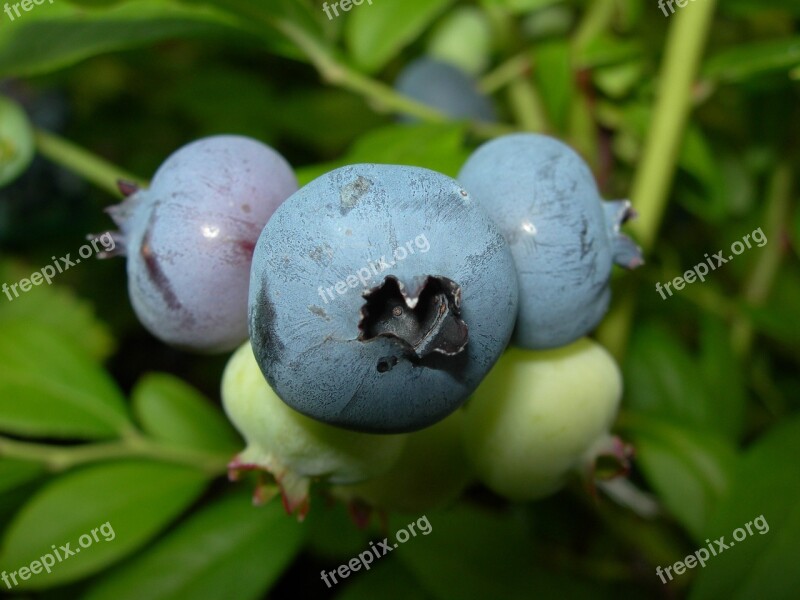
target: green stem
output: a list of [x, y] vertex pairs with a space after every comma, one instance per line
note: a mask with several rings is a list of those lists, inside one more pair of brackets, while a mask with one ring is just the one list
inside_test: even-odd
[[160, 461], [188, 466], [202, 470], [213, 476], [222, 475], [226, 470], [228, 458], [204, 452], [169, 445], [140, 436], [135, 436], [120, 441], [104, 442], [74, 446], [57, 446], [18, 441], [0, 436], [0, 456], [42, 463], [51, 472], [62, 472], [80, 465], [110, 460], [137, 458], [148, 458]]
[[439, 111], [395, 92], [391, 87], [367, 77], [336, 60], [331, 51], [322, 44], [293, 23], [287, 20], [275, 19], [271, 24], [299, 48], [315, 67], [325, 81], [366, 97], [384, 110], [401, 113], [427, 121], [438, 122], [447, 121], [446, 116]]
[[526, 50], [511, 57], [505, 61], [483, 77], [478, 83], [478, 88], [485, 94], [493, 94], [522, 76], [527, 76], [533, 68], [533, 63], [530, 50]]
[[[768, 242], [761, 252], [745, 285], [742, 295], [745, 302], [752, 307], [759, 307], [766, 302], [777, 276], [782, 256], [782, 240], [785, 224], [788, 220], [790, 211], [790, 201], [793, 183], [792, 169], [787, 160], [776, 166], [770, 181], [764, 225]], [[739, 356], [747, 356], [754, 337], [754, 330], [751, 322], [744, 314], [734, 321], [731, 334], [732, 347]]]
[[715, 0], [708, 0], [703, 2], [691, 4], [672, 17], [675, 21], [668, 34], [663, 68], [660, 75], [656, 106], [643, 153], [641, 164], [635, 176], [632, 188], [632, 199], [640, 217], [630, 225], [646, 252], [652, 250], [666, 207], [686, 126], [692, 106], [692, 87], [699, 69], [703, 52], [714, 14]]
[[56, 135], [37, 128], [35, 132], [35, 140], [37, 148], [40, 154], [50, 160], [79, 175], [90, 182], [118, 197], [122, 196], [116, 184], [120, 179], [143, 185], [141, 180], [127, 172], [68, 141]]
[[573, 48], [579, 52], [599, 35], [608, 28], [614, 16], [616, 8], [616, 0], [593, 0], [587, 9], [584, 16], [573, 37]]
[[[707, 0], [685, 7], [672, 18], [674, 22], [668, 34], [654, 112], [640, 165], [634, 177], [631, 196], [639, 217], [631, 223], [631, 229], [637, 237], [646, 255], [653, 248], [665, 211], [685, 130], [692, 106], [692, 86], [700, 67], [703, 52], [712, 23], [716, 0]], [[619, 359], [624, 354], [636, 306], [633, 289], [626, 289], [626, 297], [615, 305], [597, 334], [606, 347]]]
[[510, 105], [517, 122], [523, 130], [542, 133], [550, 130], [543, 103], [533, 82], [527, 78], [518, 79], [511, 83], [508, 90]]
[[[360, 95], [372, 103], [377, 110], [411, 116], [427, 122], [446, 122], [449, 118], [440, 111], [396, 92], [392, 87], [366, 76], [337, 60], [328, 48], [291, 22], [279, 19], [271, 22], [273, 26], [296, 45], [313, 64], [323, 79], [328, 83]], [[489, 123], [476, 121], [471, 124], [473, 132], [482, 137], [494, 137], [514, 131], [509, 125]]]

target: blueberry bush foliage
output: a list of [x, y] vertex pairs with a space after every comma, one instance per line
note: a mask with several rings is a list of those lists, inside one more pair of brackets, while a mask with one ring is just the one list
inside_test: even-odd
[[[0, 283], [18, 282], [113, 225], [102, 210], [118, 200], [117, 178], [144, 182], [171, 151], [191, 140], [216, 133], [241, 133], [272, 145], [290, 160], [302, 184], [344, 163], [371, 162], [425, 166], [453, 177], [479, 142], [513, 131], [546, 132], [570, 143], [591, 164], [605, 198], [631, 198], [640, 217], [627, 228], [645, 250], [647, 265], [615, 281], [613, 308], [594, 336], [620, 360], [626, 389], [615, 432], [635, 448], [627, 499], [591, 492], [577, 479], [553, 497], [532, 503], [510, 503], [475, 485], [452, 507], [427, 513], [432, 530], [329, 589], [320, 579], [320, 570], [332, 570], [419, 515], [391, 514], [361, 530], [352, 524], [344, 507], [317, 490], [304, 523], [285, 515], [279, 501], [252, 507], [253, 477], [229, 483], [225, 465], [243, 444], [220, 409], [219, 384], [226, 357], [200, 357], [165, 347], [144, 331], [129, 306], [123, 261], [87, 260], [15, 299], [0, 298], [0, 571], [13, 572], [108, 521], [116, 533], [41, 573], [0, 588], [17, 598], [139, 599], [374, 598], [458, 599], [487, 598], [796, 598], [800, 587], [800, 415], [800, 265], [800, 213], [796, 206], [800, 158], [800, 5], [794, 0], [700, 0], [661, 9], [655, 0], [371, 0], [329, 18], [318, 0], [54, 0], [0, 16]], [[392, 83], [403, 67], [424, 54], [452, 61], [471, 75], [497, 108], [496, 122], [454, 120], [393, 90]], [[655, 569], [672, 565], [763, 514], [770, 530], [747, 539], [663, 584]], [[760, 227], [766, 241], [719, 265], [712, 256]], [[671, 286], [671, 296], [655, 288], [712, 259], [707, 280]]]

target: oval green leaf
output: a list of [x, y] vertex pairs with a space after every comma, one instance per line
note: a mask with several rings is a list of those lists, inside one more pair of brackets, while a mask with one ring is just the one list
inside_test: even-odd
[[63, 438], [95, 439], [114, 437], [130, 427], [122, 394], [108, 374], [99, 366], [84, 354], [83, 350], [52, 330], [34, 321], [19, 321], [3, 324], [3, 334], [0, 338], [0, 430], [18, 435]]
[[666, 507], [689, 532], [695, 540], [703, 540], [702, 536], [709, 519], [720, 501], [729, 491], [735, 458], [735, 451], [733, 445], [711, 431], [678, 426], [662, 421], [641, 416], [625, 419], [626, 430], [631, 435], [636, 451], [636, 461]]
[[787, 80], [789, 70], [800, 64], [800, 36], [782, 39], [736, 45], [713, 56], [706, 62], [702, 74], [709, 79], [730, 83], [743, 82], [762, 75], [783, 71], [787, 72]]
[[417, 38], [454, 0], [405, 0], [399, 1], [367, 0], [358, 5], [347, 2], [350, 7], [346, 13], [337, 8], [338, 16], [331, 10], [329, 18], [346, 18], [345, 31], [345, 39], [352, 57], [359, 66], [368, 72], [376, 72], [388, 63], [405, 45]]
[[[35, 320], [42, 326], [58, 332], [62, 336], [81, 348], [87, 354], [98, 361], [105, 359], [112, 353], [115, 343], [109, 327], [98, 319], [90, 302], [78, 297], [71, 288], [54, 284], [49, 286], [39, 286], [34, 293], [26, 294], [23, 301], [4, 302], [4, 296], [0, 296], [0, 326], [5, 330], [6, 324], [19, 320]], [[28, 265], [2, 261], [0, 265], [0, 283], [5, 282], [9, 284], [30, 277], [33, 269]]]
[[119, 3], [113, 6], [93, 7], [74, 6], [67, 0], [60, 0], [41, 6], [19, 18], [18, 22], [4, 24], [3, 34], [0, 38], [0, 75], [27, 76], [50, 72], [92, 57], [129, 48], [145, 46], [162, 40], [191, 37], [209, 37], [227, 32], [231, 34], [238, 29], [249, 29], [247, 24], [222, 11], [206, 6], [188, 6], [162, 0], [137, 0]]
[[237, 492], [203, 509], [168, 535], [145, 554], [111, 572], [89, 591], [83, 600], [139, 600], [143, 598], [150, 600], [216, 600], [220, 598], [243, 600], [261, 598], [295, 557], [302, 545], [304, 528], [292, 518], [287, 517], [280, 503], [274, 502], [262, 507], [254, 507], [249, 493]]
[[800, 453], [800, 417], [795, 416], [770, 432], [743, 455], [736, 470], [732, 490], [704, 531], [705, 538], [711, 539], [715, 549], [720, 547], [713, 541], [724, 535], [723, 544], [730, 546], [710, 559], [697, 575], [697, 581], [690, 598], [694, 600], [708, 600], [722, 598], [737, 600], [759, 600], [765, 598], [772, 600], [795, 599], [800, 588], [800, 572], [797, 568], [797, 559], [800, 554], [800, 481], [798, 477], [797, 458]]
[[226, 420], [221, 410], [216, 410], [204, 396], [178, 378], [167, 374], [149, 374], [141, 379], [132, 392], [132, 405], [133, 411], [143, 430], [152, 437], [163, 441], [171, 445], [182, 446], [207, 451], [218, 451], [222, 453], [234, 453], [243, 446], [243, 442]]
[[[103, 569], [142, 546], [182, 512], [204, 491], [207, 477], [203, 472], [189, 468], [147, 461], [126, 461], [89, 467], [64, 475], [38, 491], [20, 511], [5, 532], [0, 555], [0, 571], [17, 572], [19, 584], [14, 589], [45, 589], [76, 580]], [[50, 573], [31, 574], [27, 580], [20, 579], [19, 569], [30, 567], [31, 563], [54, 551], [59, 551]]]
[[676, 424], [698, 429], [705, 429], [728, 436], [738, 429], [738, 424], [730, 420], [741, 413], [741, 397], [730, 397], [709, 391], [703, 380], [697, 376], [699, 359], [689, 352], [684, 343], [664, 326], [647, 323], [639, 326], [634, 335], [631, 350], [624, 366], [626, 404], [634, 412]]

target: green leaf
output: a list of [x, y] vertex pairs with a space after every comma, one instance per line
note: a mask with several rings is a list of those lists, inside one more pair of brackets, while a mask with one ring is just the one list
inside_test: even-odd
[[700, 366], [707, 397], [714, 397], [724, 399], [717, 407], [718, 431], [724, 434], [728, 439], [737, 440], [743, 429], [747, 399], [743, 371], [730, 343], [730, 329], [720, 320], [708, 317], [703, 320], [701, 331], [701, 351]]
[[3, 324], [3, 334], [0, 338], [0, 430], [20, 435], [91, 439], [108, 438], [118, 435], [130, 426], [121, 392], [106, 372], [85, 355], [81, 349], [51, 330], [33, 321], [19, 321]]
[[728, 83], [745, 81], [760, 75], [780, 71], [786, 71], [788, 80], [788, 71], [800, 64], [800, 37], [794, 37], [785, 39], [738, 45], [714, 55], [706, 63], [703, 70], [703, 75], [707, 78], [718, 80]]
[[466, 128], [464, 124], [454, 123], [438, 124], [396, 125], [374, 130], [357, 142], [348, 156], [348, 160], [354, 162], [373, 162], [397, 164], [428, 168], [450, 176], [455, 177], [469, 154], [463, 145]]
[[[695, 600], [725, 598], [740, 600], [769, 598], [770, 600], [795, 599], [800, 585], [800, 572], [797, 568], [797, 558], [800, 554], [800, 480], [797, 476], [797, 458], [800, 453], [800, 418], [796, 415], [771, 431], [751, 447], [740, 460], [734, 478], [735, 483], [726, 501], [719, 506], [713, 519], [705, 529], [705, 537], [714, 540], [724, 535], [726, 544], [734, 541], [735, 545], [711, 558], [705, 568], [700, 571], [690, 599]], [[751, 534], [736, 533], [740, 541], [733, 540], [734, 531], [739, 528], [746, 533], [749, 522]], [[753, 521], [761, 516], [759, 523]]]
[[687, 127], [681, 147], [681, 152], [679, 158], [679, 165], [700, 184], [698, 192], [694, 194], [680, 194], [680, 201], [688, 209], [708, 221], [718, 221], [729, 216], [729, 201], [730, 195], [719, 163], [720, 157], [715, 153], [702, 130], [694, 124], [690, 123]]
[[534, 70], [534, 80], [539, 91], [551, 122], [562, 132], [566, 130], [568, 120], [576, 89], [571, 57], [571, 46], [567, 40], [546, 41], [537, 46], [534, 55], [534, 59], [536, 66]]
[[624, 40], [604, 34], [593, 38], [576, 52], [575, 65], [582, 69], [594, 68], [615, 65], [625, 62], [629, 62], [641, 57], [642, 53], [641, 45], [636, 41]]
[[[97, 361], [107, 358], [114, 350], [114, 340], [107, 325], [98, 320], [90, 303], [77, 297], [71, 289], [56, 285], [46, 286], [42, 285], [21, 297], [10, 302], [5, 302], [5, 297], [0, 295], [0, 327], [5, 328], [6, 324], [19, 320], [34, 320], [41, 326], [56, 331]], [[30, 278], [32, 269], [15, 263], [0, 262], [0, 283], [5, 282], [9, 284]]]
[[707, 397], [702, 382], [696, 376], [696, 367], [693, 358], [674, 335], [660, 325], [644, 324], [635, 332], [630, 353], [624, 367], [626, 398], [626, 404], [632, 411], [665, 418], [677, 424], [683, 423], [703, 427], [718, 428], [718, 414], [713, 409], [712, 399]]
[[691, 428], [707, 430], [733, 440], [737, 440], [742, 428], [746, 399], [738, 361], [729, 346], [729, 333], [720, 323], [709, 318], [703, 324], [701, 335], [701, 354], [697, 356], [687, 350], [681, 341], [664, 327], [653, 324], [645, 324], [637, 328], [629, 355], [624, 367], [627, 407], [634, 412], [663, 419], [677, 425], [685, 425]]
[[489, 62], [492, 44], [491, 29], [491, 23], [487, 15], [483, 11], [471, 6], [462, 6], [451, 9], [433, 31], [428, 42], [426, 54], [431, 57], [457, 66], [472, 77], [477, 77], [484, 71]]
[[0, 96], [0, 187], [10, 183], [25, 171], [35, 156], [35, 146], [33, 130], [26, 114], [19, 105], [4, 97]]
[[[693, 185], [683, 185], [676, 199], [688, 210], [708, 221], [719, 222], [733, 214], [741, 213], [743, 206], [747, 206], [753, 194], [753, 171], [742, 163], [742, 157], [732, 154], [729, 149], [714, 147], [705, 131], [691, 121], [686, 127], [678, 159], [681, 175], [688, 174]], [[621, 155], [620, 143], [624, 140], [629, 147], [624, 148], [624, 158], [632, 162], [638, 162], [647, 131], [653, 118], [652, 106], [631, 102], [620, 111], [618, 106], [611, 109], [618, 113], [613, 117], [619, 121], [611, 125], [620, 129], [615, 149]]]
[[[4, 534], [0, 556], [0, 570], [15, 571], [59, 547], [68, 543], [75, 554], [71, 556], [65, 553], [48, 574], [43, 572], [19, 583], [18, 589], [43, 589], [73, 581], [99, 571], [142, 546], [189, 506], [202, 492], [206, 484], [206, 475], [194, 469], [147, 461], [127, 461], [89, 467], [65, 475], [39, 490], [17, 515]], [[86, 534], [92, 539], [89, 545]], [[93, 529], [98, 539], [93, 539]]]
[[345, 157], [339, 161], [298, 170], [298, 178], [302, 185], [340, 166], [365, 162], [417, 166], [431, 169], [450, 176], [455, 177], [470, 153], [462, 146], [467, 126], [461, 123], [426, 124], [397, 124], [373, 130], [357, 141]]
[[[324, 13], [321, 8], [313, 10], [308, 0], [185, 0], [200, 6], [211, 4], [241, 18], [240, 25], [247, 24], [252, 26], [252, 32], [256, 34], [273, 50], [287, 56], [301, 59], [305, 57], [283, 33], [286, 26], [301, 33], [324, 47], [324, 33], [321, 23], [324, 19]], [[270, 28], [265, 31], [263, 26]]]
[[141, 379], [132, 392], [132, 409], [143, 430], [154, 438], [176, 446], [182, 446], [207, 451], [216, 451], [232, 454], [242, 447], [242, 442], [219, 409], [214, 408], [204, 396], [178, 378], [165, 374], [150, 374]]
[[242, 600], [262, 598], [301, 549], [304, 528], [285, 514], [280, 503], [274, 502], [262, 507], [253, 507], [249, 493], [235, 493], [202, 509], [139, 557], [111, 572], [92, 587], [82, 600], [139, 600], [145, 598], [149, 600], [216, 600], [223, 597]]
[[193, 36], [207, 36], [224, 32], [230, 33], [243, 28], [242, 22], [223, 12], [206, 6], [191, 7], [163, 0], [134, 0], [103, 8], [86, 8], [72, 5], [68, 0], [60, 0], [51, 4], [45, 4], [19, 18], [19, 22], [0, 30], [0, 75], [26, 76], [48, 72], [71, 65], [91, 57], [119, 50], [148, 45], [163, 40]]
[[616, 99], [622, 98], [631, 92], [641, 81], [645, 64], [640, 60], [632, 60], [627, 62], [604, 67], [599, 67], [593, 71], [594, 82], [603, 93]]
[[320, 89], [312, 88], [284, 93], [274, 110], [280, 110], [281, 118], [278, 124], [281, 134], [304, 144], [319, 148], [325, 154], [339, 155], [356, 139], [375, 128], [385, 124], [386, 120], [372, 111], [361, 97], [336, 89]]
[[367, 0], [359, 6], [352, 6], [345, 25], [345, 39], [351, 55], [358, 65], [368, 72], [378, 71], [397, 55], [402, 48], [420, 36], [429, 25], [452, 4], [453, 0], [405, 0], [401, 1]]
[[18, 487], [38, 478], [46, 471], [40, 463], [21, 460], [6, 458], [0, 459], [0, 494]]
[[642, 417], [632, 417], [624, 422], [636, 449], [636, 461], [650, 484], [666, 507], [689, 532], [695, 540], [702, 541], [702, 536], [708, 521], [720, 500], [728, 493], [736, 451], [732, 445], [710, 431], [692, 429]]
[[431, 513], [428, 519], [431, 531], [426, 535], [419, 534], [422, 528], [416, 527], [418, 534], [393, 550], [424, 588], [436, 598], [443, 600], [483, 600], [490, 598], [530, 600], [533, 589], [537, 599], [573, 597], [586, 597], [592, 590], [571, 579], [563, 578], [536, 567], [536, 558], [530, 542], [519, 522], [507, 515], [499, 515], [464, 507], [457, 507], [449, 511]]

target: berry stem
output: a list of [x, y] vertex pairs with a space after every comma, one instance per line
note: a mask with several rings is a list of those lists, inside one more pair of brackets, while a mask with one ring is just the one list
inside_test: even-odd
[[485, 94], [493, 94], [499, 91], [504, 87], [521, 78], [529, 75], [533, 67], [532, 53], [528, 49], [509, 58], [484, 76], [481, 79], [478, 83], [478, 88]]
[[588, 5], [583, 17], [577, 28], [573, 38], [573, 50], [578, 53], [583, 51], [587, 45], [610, 27], [617, 10], [617, 0], [596, 0]]
[[0, 436], [0, 457], [13, 458], [41, 463], [51, 472], [62, 472], [80, 465], [110, 460], [130, 458], [149, 458], [165, 462], [193, 467], [206, 472], [212, 476], [224, 475], [229, 457], [168, 445], [139, 435], [128, 437], [120, 441], [102, 442], [73, 446], [59, 446], [24, 442]]
[[446, 121], [446, 116], [439, 111], [400, 94], [388, 86], [372, 79], [344, 65], [336, 59], [328, 49], [293, 23], [283, 20], [276, 20], [273, 25], [297, 46], [317, 69], [324, 80], [328, 83], [342, 87], [375, 101], [386, 110], [403, 113], [426, 121], [437, 122]]
[[[692, 87], [700, 67], [702, 55], [712, 22], [716, 1], [708, 0], [684, 8], [671, 18], [673, 22], [669, 30], [656, 98], [656, 103], [640, 165], [635, 175], [632, 188], [632, 202], [640, 217], [630, 224], [646, 255], [652, 250], [665, 212], [686, 127], [693, 104]], [[632, 320], [636, 305], [633, 283], [622, 286], [618, 299], [597, 334], [604, 346], [618, 358], [622, 357], [629, 339]]]
[[115, 165], [56, 135], [37, 128], [34, 133], [37, 149], [42, 156], [78, 175], [102, 189], [117, 197], [123, 197], [118, 187], [118, 181], [141, 182], [142, 180], [124, 171]]
[[631, 225], [631, 229], [636, 233], [645, 253], [651, 250], [664, 215], [684, 134], [693, 104], [692, 87], [698, 73], [706, 41], [713, 19], [715, 0], [689, 5], [671, 18], [675, 20], [669, 30], [666, 44], [664, 61], [659, 78], [656, 103], [640, 165], [634, 178], [632, 195], [634, 207], [640, 215]]
[[522, 130], [541, 133], [547, 132], [551, 129], [541, 97], [531, 78], [520, 78], [510, 84], [508, 88], [509, 103], [517, 122]]
[[[447, 117], [439, 111], [398, 93], [388, 85], [373, 79], [345, 65], [334, 57], [332, 51], [294, 24], [286, 20], [276, 19], [270, 24], [292, 41], [305, 55], [315, 67], [325, 81], [362, 96], [372, 103], [377, 110], [408, 115], [429, 122], [447, 122]], [[482, 137], [495, 137], [514, 131], [514, 128], [508, 125], [480, 122], [475, 121], [471, 125], [473, 132]]]

